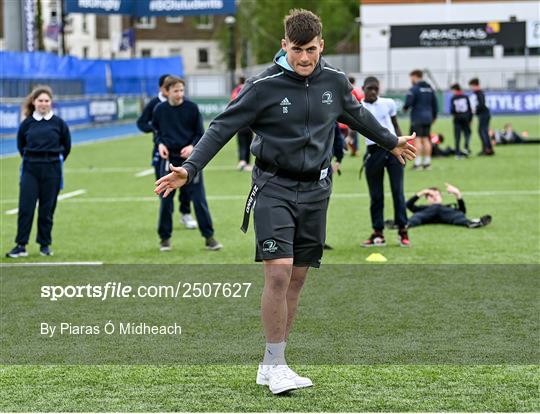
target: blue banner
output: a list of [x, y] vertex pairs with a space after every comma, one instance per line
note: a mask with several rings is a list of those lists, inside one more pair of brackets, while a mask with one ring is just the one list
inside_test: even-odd
[[134, 15], [137, 16], [155, 16], [159, 15], [168, 16], [195, 15], [224, 14], [234, 14], [236, 10], [235, 0], [65, 0], [65, 13], [72, 13], [114, 14]]
[[8, 105], [0, 104], [0, 134], [12, 134], [16, 132], [19, 126], [20, 122], [20, 106], [16, 105]]
[[[530, 90], [532, 91], [485, 91], [486, 99], [486, 105], [489, 107], [492, 114], [540, 114], [540, 91]], [[450, 100], [453, 94], [448, 91], [445, 95], [445, 113], [450, 114]], [[475, 94], [468, 94], [473, 109], [476, 105]]]
[[234, 14], [236, 10], [235, 4], [235, 0], [149, 0], [147, 1], [135, 1], [135, 7], [134, 14], [137, 16], [151, 16], [155, 15], [172, 16], [189, 15]]
[[97, 123], [102, 122], [107, 122], [112, 121], [118, 118], [118, 107], [117, 103], [115, 99], [103, 99], [99, 100], [94, 100], [90, 101], [89, 106], [89, 114], [92, 121]]
[[62, 101], [54, 103], [54, 110], [57, 115], [61, 118], [69, 125], [78, 125], [90, 123], [91, 119], [89, 113], [89, 100], [78, 100], [76, 101]]
[[82, 13], [105, 14], [124, 14], [129, 15], [133, 14], [134, 3], [133, 0], [64, 0], [64, 8], [66, 13]]

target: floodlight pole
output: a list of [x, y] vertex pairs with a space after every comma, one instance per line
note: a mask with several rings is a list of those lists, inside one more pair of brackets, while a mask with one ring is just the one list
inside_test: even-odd
[[230, 90], [232, 91], [235, 85], [236, 58], [235, 39], [235, 29], [236, 17], [230, 15], [225, 18], [225, 23], [229, 30], [229, 49], [228, 54], [229, 56], [228, 63], [230, 75]]

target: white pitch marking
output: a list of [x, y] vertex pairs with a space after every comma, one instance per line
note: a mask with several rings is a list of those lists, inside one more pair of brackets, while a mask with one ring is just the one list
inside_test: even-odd
[[[86, 193], [86, 189], [80, 189], [68, 193], [62, 194], [57, 198], [58, 200], [59, 201], [75, 197], [82, 194]], [[7, 215], [14, 215], [18, 213], [18, 208], [13, 208], [15, 209], [8, 210], [4, 213]]]
[[71, 192], [59, 195], [58, 198], [59, 201], [75, 197], [79, 195], [85, 194], [88, 191], [84, 189], [80, 189]]
[[25, 267], [46, 266], [99, 266], [103, 265], [103, 262], [35, 262], [31, 263], [0, 263], [0, 267]]
[[[82, 199], [75, 199], [68, 201], [71, 203], [108, 203], [131, 202], [154, 202], [160, 199], [156, 196], [127, 196], [125, 197], [86, 197]], [[464, 196], [478, 197], [491, 196], [535, 196], [540, 195], [540, 188], [539, 190], [493, 191], [483, 191], [463, 192]], [[244, 200], [248, 195], [214, 195], [212, 196], [207, 196], [207, 200], [224, 201], [231, 201]], [[334, 199], [345, 199], [368, 198], [370, 194], [364, 193], [344, 193], [340, 194], [334, 194], [330, 197]], [[0, 200], [0, 204], [15, 203], [18, 199], [5, 199]]]
[[154, 168], [150, 168], [139, 172], [135, 174], [135, 177], [142, 177], [147, 176], [153, 174], [155, 170]]

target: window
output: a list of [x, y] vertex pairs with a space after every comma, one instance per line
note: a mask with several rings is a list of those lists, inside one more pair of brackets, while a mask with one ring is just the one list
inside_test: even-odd
[[82, 29], [83, 33], [88, 33], [88, 23], [87, 16], [88, 15], [84, 14], [82, 16]]
[[208, 57], [208, 49], [206, 48], [199, 48], [198, 51], [198, 63], [201, 65], [208, 65], [209, 61]]
[[529, 56], [540, 56], [540, 47], [534, 47], [532, 48], [528, 48]]
[[523, 47], [504, 47], [503, 52], [503, 56], [524, 56], [525, 54], [525, 48]]
[[166, 16], [166, 22], [169, 23], [183, 23], [184, 19], [184, 17], [182, 16]]
[[213, 27], [213, 16], [211, 15], [199, 15], [201, 16], [197, 16], [195, 20], [197, 29], [212, 29]]
[[179, 48], [172, 48], [170, 49], [169, 50], [169, 56], [180, 56], [181, 54], [181, 49]]
[[82, 49], [82, 55], [84, 59], [88, 58], [89, 54], [89, 48], [86, 46], [85, 45]]
[[472, 57], [492, 57], [494, 56], [493, 47], [491, 46], [473, 46], [475, 47], [470, 47], [470, 52], [469, 56]]
[[143, 16], [145, 17], [140, 17], [136, 19], [135, 23], [135, 27], [139, 29], [154, 29], [156, 25], [156, 19], [155, 17]]
[[152, 53], [151, 49], [141, 49], [141, 57], [151, 57]]

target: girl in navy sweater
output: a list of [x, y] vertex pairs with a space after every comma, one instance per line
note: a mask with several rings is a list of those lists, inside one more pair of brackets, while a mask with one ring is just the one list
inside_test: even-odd
[[13, 258], [29, 256], [25, 248], [29, 240], [36, 204], [39, 200], [38, 215], [38, 231], [36, 240], [40, 247], [40, 255], [49, 256], [53, 254], [50, 247], [52, 241], [51, 234], [53, 222], [53, 216], [62, 179], [62, 161], [66, 159], [71, 149], [71, 140], [69, 128], [64, 121], [52, 112], [52, 90], [47, 86], [37, 86], [26, 99], [23, 107], [23, 111], [26, 118], [20, 125], [17, 136], [17, 146], [22, 159], [19, 199], [17, 234], [15, 241], [17, 245], [5, 256]]

